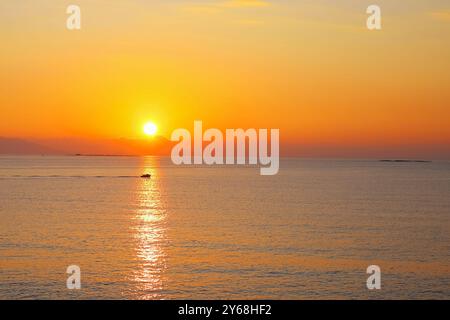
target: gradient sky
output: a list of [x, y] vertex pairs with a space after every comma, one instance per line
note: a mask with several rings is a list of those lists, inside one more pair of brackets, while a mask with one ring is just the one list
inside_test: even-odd
[[[173, 129], [181, 127], [192, 128], [194, 119], [202, 120], [205, 127], [230, 128], [280, 128], [282, 143], [294, 147], [298, 144], [342, 146], [342, 150], [363, 145], [376, 147], [406, 145], [428, 153], [429, 146], [450, 149], [450, 3], [446, 0], [375, 1], [382, 7], [382, 31], [368, 31], [365, 26], [367, 15], [364, 10], [374, 1], [313, 1], [219, 0], [215, 1], [87, 0], [60, 1], [48, 0], [5, 0], [0, 2], [0, 136], [34, 138], [74, 137], [95, 138], [142, 138], [142, 125], [149, 120], [155, 121], [167, 138]], [[82, 11], [82, 31], [69, 31], [65, 28], [67, 4], [79, 4]]]

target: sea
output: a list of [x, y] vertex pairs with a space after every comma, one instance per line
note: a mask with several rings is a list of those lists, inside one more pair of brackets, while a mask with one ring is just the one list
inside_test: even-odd
[[[261, 176], [257, 166], [176, 166], [166, 157], [73, 156], [0, 156], [0, 299], [324, 299], [450, 299], [450, 162], [383, 162], [375, 160], [281, 158], [279, 174], [273, 176]], [[380, 289], [367, 289], [368, 267], [374, 265], [380, 268]], [[68, 289], [69, 266], [79, 266], [81, 289]], [[144, 174], [150, 174], [151, 178], [140, 178]]]

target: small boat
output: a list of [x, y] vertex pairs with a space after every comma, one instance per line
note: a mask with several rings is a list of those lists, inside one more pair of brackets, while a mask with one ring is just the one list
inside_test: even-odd
[[140, 178], [151, 178], [151, 174], [144, 174], [140, 176], [142, 177]]

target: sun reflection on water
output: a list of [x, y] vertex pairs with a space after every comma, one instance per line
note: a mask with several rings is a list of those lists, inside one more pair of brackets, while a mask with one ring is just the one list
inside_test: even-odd
[[163, 283], [163, 274], [166, 267], [166, 259], [164, 249], [164, 242], [166, 241], [165, 224], [166, 213], [161, 198], [161, 187], [160, 176], [154, 158], [149, 157], [144, 159], [143, 172], [151, 174], [151, 179], [140, 179], [137, 186], [136, 197], [137, 208], [134, 218], [134, 235], [136, 240], [136, 255], [138, 262], [138, 268], [134, 273], [134, 280], [137, 284], [137, 290], [136, 294], [138, 299], [158, 299], [162, 297]]

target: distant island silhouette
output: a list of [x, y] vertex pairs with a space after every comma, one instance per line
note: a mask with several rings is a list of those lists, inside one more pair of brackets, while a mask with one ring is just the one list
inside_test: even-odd
[[19, 155], [51, 155], [74, 156], [141, 156], [146, 155], [165, 156], [170, 155], [170, 151], [173, 143], [164, 137], [158, 136], [146, 139], [127, 139], [123, 138], [115, 139], [103, 139], [67, 138], [39, 139], [31, 140], [19, 138], [10, 138], [0, 137], [0, 154]]
[[408, 163], [413, 162], [420, 163], [424, 163], [433, 162], [429, 160], [419, 160], [401, 159], [383, 159], [378, 161], [382, 162], [386, 162], [403, 163]]

